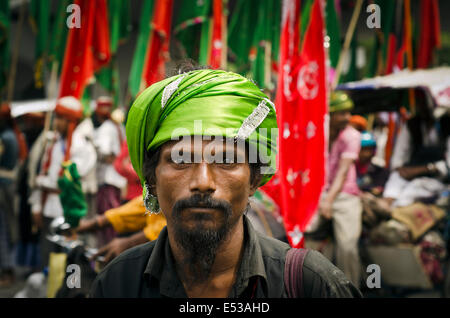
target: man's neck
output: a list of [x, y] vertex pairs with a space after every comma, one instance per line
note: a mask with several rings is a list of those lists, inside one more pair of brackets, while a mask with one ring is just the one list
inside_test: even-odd
[[215, 259], [208, 278], [203, 282], [199, 283], [195, 282], [191, 284], [182, 277], [192, 277], [192, 274], [187, 267], [178, 266], [183, 263], [184, 250], [175, 242], [169, 231], [169, 239], [172, 252], [175, 260], [177, 271], [186, 291], [187, 296], [192, 298], [199, 297], [220, 297], [224, 298], [228, 296], [235, 281], [237, 272], [241, 259], [242, 253], [244, 246], [244, 232], [243, 217], [231, 230], [224, 241], [219, 246], [216, 253]]

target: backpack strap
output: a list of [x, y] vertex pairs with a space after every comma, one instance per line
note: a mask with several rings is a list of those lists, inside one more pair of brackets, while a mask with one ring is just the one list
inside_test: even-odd
[[300, 249], [292, 248], [287, 252], [285, 261], [284, 282], [287, 293], [289, 298], [304, 298], [303, 281], [303, 266], [304, 260], [308, 252], [308, 249]]

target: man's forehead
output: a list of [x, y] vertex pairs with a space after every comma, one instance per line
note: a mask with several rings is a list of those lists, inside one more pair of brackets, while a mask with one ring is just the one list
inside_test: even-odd
[[245, 143], [236, 143], [234, 138], [228, 138], [221, 136], [202, 136], [197, 135], [193, 136], [183, 136], [178, 140], [172, 140], [165, 143], [161, 148], [162, 152], [171, 151], [175, 148], [178, 149], [188, 151], [199, 151], [206, 147], [224, 151], [229, 150], [234, 150], [238, 152], [245, 152]]

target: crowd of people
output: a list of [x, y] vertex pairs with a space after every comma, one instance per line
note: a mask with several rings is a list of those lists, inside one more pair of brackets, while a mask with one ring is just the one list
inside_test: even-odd
[[[311, 241], [328, 240], [330, 236], [334, 238], [335, 250], [331, 257], [356, 286], [361, 286], [362, 278], [361, 244], [379, 244], [393, 246], [399, 243], [422, 244], [428, 248], [421, 251], [421, 259], [428, 275], [433, 283], [441, 283], [444, 277], [441, 261], [445, 258], [449, 231], [432, 231], [440, 221], [446, 222], [445, 216], [449, 206], [445, 199], [449, 184], [450, 149], [449, 116], [445, 114], [437, 119], [433, 117], [433, 109], [420, 98], [416, 99], [416, 110], [414, 115], [407, 116], [405, 111], [369, 113], [370, 116], [352, 115], [353, 103], [346, 93], [332, 93], [330, 104], [330, 130], [328, 168], [328, 184], [320, 203], [319, 212], [308, 228], [308, 236]], [[390, 116], [395, 119], [397, 126], [391, 156], [386, 156], [390, 131], [388, 125]], [[372, 116], [372, 122], [369, 127], [368, 117]], [[431, 236], [424, 235], [432, 232]]]
[[[82, 197], [77, 197], [75, 192], [69, 193], [85, 204], [86, 209], [81, 215], [83, 221], [79, 224], [75, 220], [75, 226], [79, 225], [82, 232], [88, 221], [104, 215], [105, 211], [111, 210], [142, 194], [142, 190], [139, 180], [131, 165], [125, 140], [124, 125], [111, 117], [113, 110], [113, 102], [111, 98], [102, 96], [96, 100], [94, 113], [89, 117], [83, 116], [83, 107], [80, 101], [72, 97], [64, 97], [58, 100], [53, 112], [52, 129], [44, 129], [45, 113], [30, 113], [12, 119], [9, 105], [3, 104], [1, 115], [1, 201], [1, 219], [0, 224], [2, 236], [1, 241], [1, 285], [11, 284], [14, 279], [14, 265], [29, 267], [32, 272], [42, 270], [48, 265], [49, 255], [53, 248], [52, 243], [46, 238], [52, 221], [61, 216], [67, 217], [67, 211], [76, 207], [66, 207], [60, 196], [62, 189], [58, 181], [65, 171], [63, 163], [74, 163], [80, 178]], [[91, 247], [100, 247], [112, 242], [116, 235], [113, 227], [107, 227], [97, 234], [83, 237]], [[14, 201], [17, 196], [19, 202]]]
[[[47, 267], [52, 244], [47, 238], [52, 221], [61, 216], [67, 217], [75, 207], [67, 207], [60, 194], [63, 190], [58, 180], [67, 172], [67, 162], [75, 164], [78, 175], [71, 175], [74, 179], [79, 178], [81, 187], [81, 197], [71, 194], [85, 203], [85, 210], [73, 223], [74, 232], [90, 246], [98, 248], [97, 256], [104, 256], [106, 264], [127, 249], [142, 243], [155, 240], [167, 223], [164, 214], [146, 213], [140, 180], [131, 163], [123, 123], [112, 115], [114, 104], [112, 98], [101, 96], [95, 102], [95, 109], [90, 117], [83, 116], [83, 106], [77, 99], [70, 97], [59, 98], [53, 112], [52, 129], [45, 129], [45, 113], [29, 113], [13, 119], [8, 104], [1, 105], [0, 146], [0, 253], [1, 287], [14, 283], [14, 265], [25, 266], [32, 272], [41, 271]], [[417, 202], [431, 204], [437, 201], [448, 187], [450, 152], [449, 117], [445, 115], [436, 120], [426, 104], [417, 103], [417, 113], [409, 118], [399, 118], [400, 126], [390, 160], [386, 161], [386, 146], [389, 132], [387, 126], [389, 114], [383, 112], [374, 114], [374, 122], [369, 126], [367, 118], [351, 114], [354, 104], [347, 94], [339, 91], [332, 93], [329, 108], [330, 113], [328, 171], [328, 180], [319, 203], [319, 212], [310, 224], [307, 235], [311, 237], [327, 224], [332, 231], [336, 247], [334, 262], [358, 288], [362, 280], [359, 244], [366, 229], [378, 229], [382, 223], [391, 220], [396, 209], [403, 207], [412, 207]], [[258, 189], [249, 217], [260, 231], [287, 242], [277, 206]]]

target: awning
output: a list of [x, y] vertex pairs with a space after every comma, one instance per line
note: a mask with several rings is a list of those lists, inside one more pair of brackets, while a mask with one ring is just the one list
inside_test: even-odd
[[11, 104], [11, 116], [14, 118], [30, 113], [39, 112], [43, 112], [52, 111], [55, 106], [56, 100], [40, 99], [40, 100], [13, 101]]
[[370, 91], [375, 91], [368, 99], [374, 99], [371, 104], [375, 104], [384, 99], [384, 104], [391, 104], [404, 101], [404, 93], [411, 88], [425, 93], [431, 98], [434, 108], [439, 108], [440, 112], [450, 111], [450, 67], [439, 67], [432, 69], [416, 70], [412, 71], [408, 70], [403, 70], [393, 74], [366, 79], [360, 81], [345, 83], [338, 86], [337, 89], [347, 91], [357, 99], [359, 98], [355, 96], [368, 95]]

